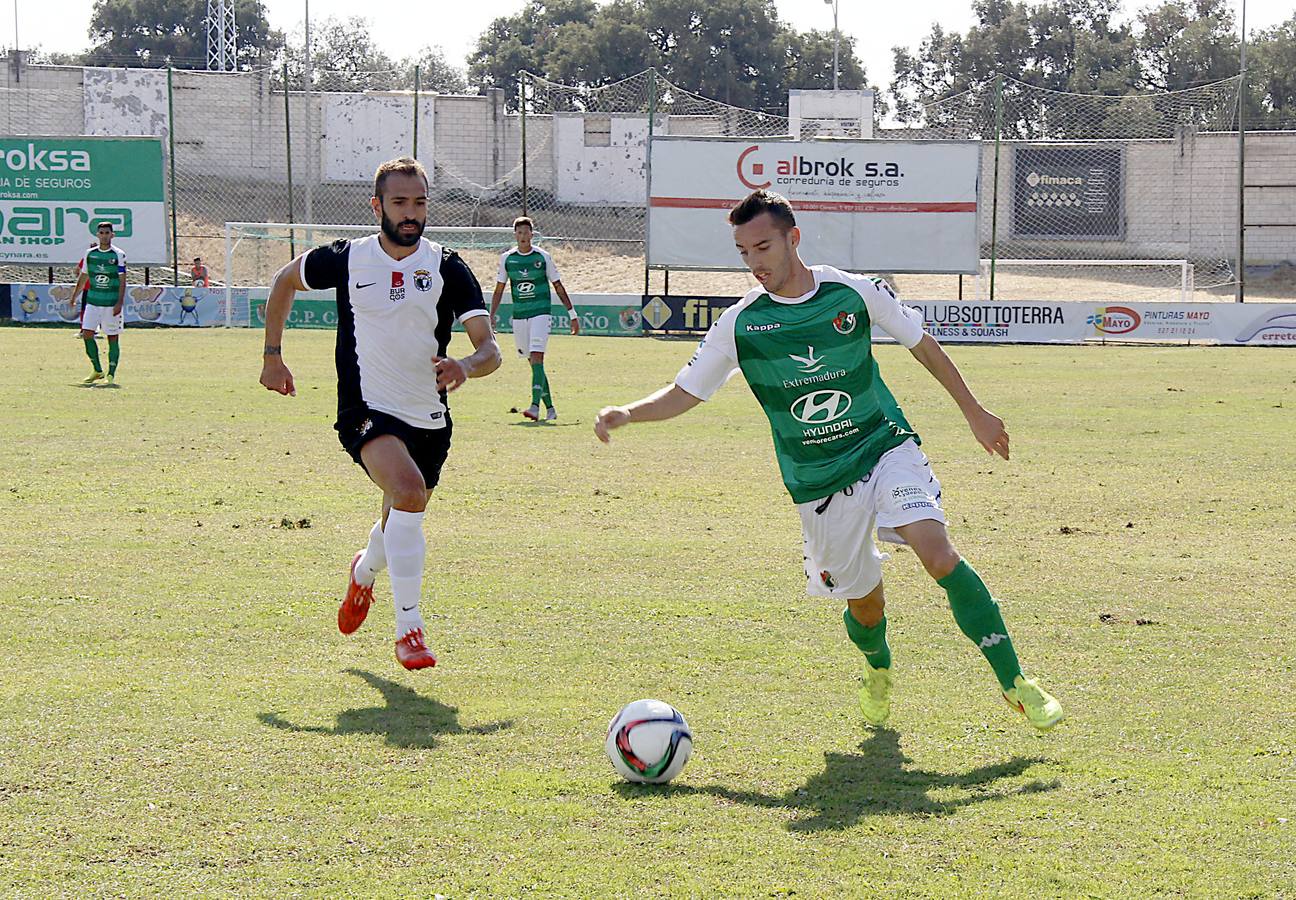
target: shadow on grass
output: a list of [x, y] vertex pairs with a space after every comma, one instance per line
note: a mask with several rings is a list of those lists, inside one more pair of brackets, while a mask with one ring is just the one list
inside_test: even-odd
[[[900, 750], [898, 732], [881, 728], [860, 744], [858, 754], [825, 753], [825, 769], [804, 784], [781, 795], [736, 790], [718, 784], [698, 787], [666, 785], [661, 787], [621, 784], [618, 789], [626, 798], [652, 793], [706, 794], [758, 807], [796, 810], [803, 815], [787, 825], [794, 833], [849, 829], [866, 816], [896, 814], [923, 816], [945, 816], [972, 804], [1055, 790], [1061, 786], [1057, 780], [1045, 782], [1037, 780], [1011, 789], [997, 790], [990, 787], [998, 780], [1017, 777], [1034, 765], [1050, 761], [1040, 757], [1014, 757], [1006, 761], [960, 773], [942, 773], [907, 767], [912, 761]], [[947, 800], [932, 798], [931, 790], [957, 788], [969, 793]]]
[[348, 668], [347, 673], [362, 679], [382, 694], [386, 705], [346, 710], [339, 714], [335, 725], [331, 728], [297, 725], [284, 719], [275, 711], [259, 713], [257, 718], [264, 725], [294, 732], [330, 735], [373, 734], [384, 738], [389, 746], [404, 748], [429, 749], [436, 746], [439, 737], [446, 735], [475, 734], [490, 734], [513, 727], [511, 720], [464, 728], [457, 721], [458, 709], [420, 695], [411, 688], [362, 670]]

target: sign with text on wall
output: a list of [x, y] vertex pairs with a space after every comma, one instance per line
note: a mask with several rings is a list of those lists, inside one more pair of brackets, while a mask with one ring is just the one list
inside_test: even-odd
[[816, 141], [654, 137], [650, 146], [651, 176], [649, 203], [648, 258], [649, 266], [731, 269], [743, 268], [727, 218], [729, 210], [752, 191], [763, 188], [785, 195], [793, 205], [801, 233], [800, 257], [808, 264], [830, 264], [846, 270], [927, 273], [975, 273], [980, 265], [977, 229], [980, 151], [977, 141], [820, 140]]
[[168, 262], [161, 141], [155, 138], [33, 137], [0, 137], [0, 262], [42, 265], [75, 264], [95, 239], [95, 229], [101, 220], [111, 223], [115, 232], [114, 240], [132, 264], [163, 264]]

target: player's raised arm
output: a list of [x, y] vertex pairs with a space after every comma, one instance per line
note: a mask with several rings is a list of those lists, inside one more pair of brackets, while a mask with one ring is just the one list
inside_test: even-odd
[[283, 332], [297, 292], [307, 288], [302, 281], [301, 271], [306, 254], [302, 254], [281, 268], [275, 276], [265, 307], [265, 334], [263, 352], [263, 365], [260, 382], [265, 388], [285, 395], [295, 395], [295, 386], [292, 374], [282, 359], [282, 344]]
[[475, 349], [473, 353], [460, 359], [434, 357], [438, 387], [448, 391], [456, 390], [469, 378], [477, 378], [491, 374], [499, 368], [502, 360], [501, 353], [487, 317], [479, 315], [465, 320], [462, 324], [468, 337]]

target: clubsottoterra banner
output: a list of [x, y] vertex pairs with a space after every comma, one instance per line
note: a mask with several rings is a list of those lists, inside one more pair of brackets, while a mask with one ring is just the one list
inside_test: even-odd
[[113, 225], [116, 243], [132, 264], [162, 264], [167, 262], [167, 222], [164, 204], [161, 141], [155, 138], [33, 137], [0, 137], [0, 262], [43, 265], [75, 264], [95, 241], [95, 229], [101, 220]]
[[801, 235], [801, 256], [848, 270], [929, 273], [976, 273], [979, 263], [977, 224], [980, 148], [975, 141], [799, 141], [654, 137], [650, 149], [648, 264], [661, 267], [742, 268], [727, 216], [730, 209], [751, 191], [766, 188], [786, 196], [793, 205]]

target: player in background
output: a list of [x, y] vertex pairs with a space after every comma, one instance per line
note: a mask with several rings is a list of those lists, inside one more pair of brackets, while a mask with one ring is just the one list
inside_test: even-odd
[[194, 257], [191, 270], [192, 286], [197, 287], [210, 288], [210, 278], [208, 269], [203, 263], [201, 257]]
[[757, 191], [738, 204], [728, 216], [740, 256], [760, 283], [718, 319], [673, 384], [627, 406], [608, 406], [599, 413], [594, 432], [606, 443], [611, 430], [632, 423], [672, 419], [712, 396], [736, 370], [741, 371], [769, 420], [781, 473], [802, 520], [808, 594], [843, 599], [845, 632], [864, 654], [864, 685], [860, 692], [860, 708], [867, 722], [881, 726], [890, 712], [893, 661], [887, 639], [880, 557], [872, 536], [875, 524], [882, 539], [908, 544], [947, 595], [956, 624], [986, 657], [1010, 706], [1041, 731], [1051, 728], [1064, 718], [1060, 704], [1022, 671], [998, 605], [977, 573], [949, 540], [939, 484], [913, 430], [880, 375], [871, 347], [871, 327], [876, 325], [908, 349], [953, 398], [982, 448], [1008, 459], [1009, 439], [1003, 421], [980, 404], [938, 342], [923, 332], [920, 315], [900, 304], [886, 283], [824, 266], [807, 267], [798, 256], [800, 234], [791, 205], [777, 193]]
[[[338, 417], [335, 425], [341, 444], [382, 492], [381, 516], [371, 529], [367, 546], [353, 557], [346, 593], [336, 616], [340, 632], [351, 635], [363, 623], [372, 601], [375, 576], [387, 567], [395, 610], [396, 659], [408, 670], [434, 666], [437, 660], [426, 644], [420, 602], [427, 550], [422, 520], [450, 448], [453, 427], [446, 397], [469, 379], [489, 375], [501, 362], [478, 280], [456, 252], [423, 238], [427, 215], [427, 175], [421, 164], [407, 157], [383, 163], [376, 172], [371, 205], [381, 232], [359, 239], [338, 241], [301, 254], [277, 273], [267, 303], [261, 385], [280, 394], [295, 395], [295, 383], [282, 355], [283, 330], [297, 291], [335, 289], [339, 314], [335, 358], [338, 381]], [[453, 321], [461, 322], [475, 350], [459, 360], [446, 355]], [[454, 529], [448, 517], [435, 523], [443, 533]]]
[[557, 266], [548, 252], [532, 244], [533, 226], [531, 219], [525, 216], [516, 218], [513, 225], [517, 246], [501, 254], [490, 313], [494, 324], [505, 285], [511, 283], [512, 327], [518, 354], [529, 359], [532, 371], [532, 402], [522, 414], [528, 419], [539, 421], [541, 402], [547, 408], [546, 421], [556, 421], [557, 415], [544, 365], [544, 358], [551, 327], [551, 296], [549, 288], [550, 281], [570, 315], [570, 334], [579, 334], [580, 321], [561, 279]]
[[[120, 358], [120, 337], [123, 327], [123, 314], [126, 285], [126, 255], [120, 248], [113, 244], [114, 228], [109, 222], [101, 221], [96, 228], [98, 243], [87, 249], [77, 264], [78, 277], [72, 295], [74, 304], [82, 291], [86, 288], [86, 301], [81, 313], [80, 334], [94, 371], [80, 383], [89, 387], [102, 380], [106, 386], [115, 386], [115, 377]], [[108, 373], [104, 374], [95, 335], [101, 328], [107, 337], [109, 362]]]

